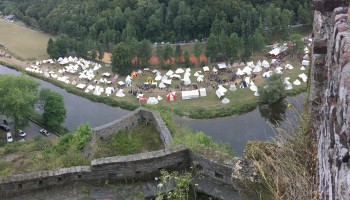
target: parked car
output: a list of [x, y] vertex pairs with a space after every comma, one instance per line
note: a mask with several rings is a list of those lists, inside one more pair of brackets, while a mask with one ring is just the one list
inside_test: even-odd
[[46, 131], [48, 130], [42, 129], [41, 128], [40, 133], [46, 136], [49, 136], [50, 134], [50, 132]]
[[24, 137], [26, 136], [26, 133], [22, 130], [18, 129], [18, 132], [19, 136]]
[[2, 125], [1, 123], [0, 128], [6, 131], [9, 131], [10, 129], [7, 125], [3, 124]]
[[7, 134], [7, 140], [9, 143], [13, 142], [12, 134], [9, 132]]

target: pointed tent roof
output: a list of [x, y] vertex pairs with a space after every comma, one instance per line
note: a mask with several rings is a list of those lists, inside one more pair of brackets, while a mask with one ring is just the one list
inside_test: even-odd
[[155, 97], [149, 97], [147, 101], [147, 104], [149, 104], [153, 105], [158, 104], [158, 99]]
[[285, 69], [290, 69], [290, 70], [294, 68], [291, 64], [286, 64]]
[[166, 86], [162, 81], [159, 85], [159, 88], [165, 88]]
[[294, 81], [293, 84], [296, 85], [300, 85], [301, 83], [298, 79]]
[[263, 60], [262, 65], [264, 68], [269, 68], [270, 66], [270, 64], [265, 60]]
[[179, 68], [174, 72], [178, 74], [184, 73], [184, 70], [182, 68]]
[[224, 104], [227, 104], [231, 101], [229, 99], [225, 97], [221, 102]]
[[118, 90], [118, 92], [116, 94], [117, 97], [123, 97], [126, 95], [123, 93], [123, 89], [122, 89]]
[[256, 65], [253, 70], [252, 72], [254, 73], [258, 73], [262, 71], [262, 70], [261, 66], [257, 65]]
[[168, 76], [170, 76], [175, 73], [171, 70], [169, 70], [166, 74]]
[[172, 101], [176, 100], [176, 96], [175, 92], [171, 92], [167, 94], [167, 99], [168, 101]]
[[163, 99], [159, 94], [157, 98], [159, 102], [160, 101], [163, 100]]

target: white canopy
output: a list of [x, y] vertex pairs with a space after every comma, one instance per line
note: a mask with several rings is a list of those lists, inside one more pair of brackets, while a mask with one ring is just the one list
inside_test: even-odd
[[306, 60], [303, 60], [302, 63], [303, 66], [309, 66], [310, 61]]
[[188, 99], [198, 98], [199, 96], [199, 91], [197, 90], [192, 90], [190, 91], [182, 91], [182, 98], [183, 100]]
[[203, 77], [205, 76], [201, 75], [197, 77], [197, 82], [202, 82], [203, 81]]
[[263, 60], [262, 65], [264, 68], [269, 68], [270, 66], [270, 64], [265, 60]]
[[107, 87], [105, 91], [106, 95], [109, 96], [113, 93], [114, 93], [114, 88], [112, 87]]
[[253, 69], [247, 66], [241, 71], [244, 73], [248, 75], [250, 75], [252, 70]]
[[124, 85], [126, 84], [122, 81], [119, 81], [118, 84], [120, 85]]
[[184, 70], [182, 68], [179, 68], [174, 72], [178, 74], [184, 73]]
[[214, 66], [212, 71], [214, 72], [217, 72], [218, 71]]
[[106, 72], [107, 73], [103, 73], [102, 76], [109, 77], [110, 75], [110, 73]]
[[240, 76], [245, 74], [244, 73], [239, 67], [236, 73], [236, 75]]
[[75, 86], [80, 89], [84, 89], [86, 86], [87, 85], [81, 83]]
[[164, 88], [167, 86], [162, 82], [159, 84], [159, 88], [163, 89]]
[[153, 105], [158, 104], [158, 99], [155, 97], [149, 97], [147, 101], [147, 104], [149, 104]]
[[157, 98], [159, 102], [160, 101], [163, 100], [163, 99], [159, 94]]
[[303, 73], [299, 75], [298, 75], [303, 81], [304, 82], [308, 81], [307, 80], [307, 76]]
[[303, 65], [300, 69], [300, 70], [304, 71], [305, 69], [305, 67]]
[[168, 76], [170, 76], [174, 74], [175, 73], [171, 70], [170, 70], [165, 74]]
[[257, 65], [256, 65], [253, 70], [252, 72], [254, 73], [258, 73], [262, 71], [262, 70], [261, 66]]
[[253, 61], [249, 61], [251, 62], [247, 62], [247, 66], [251, 68], [254, 68], [255, 67]]
[[123, 93], [123, 89], [122, 89], [118, 90], [118, 92], [116, 94], [117, 97], [123, 97], [126, 95]]
[[168, 80], [162, 80], [162, 82], [166, 84], [171, 85], [172, 80], [170, 79]]
[[264, 79], [265, 78], [269, 78], [273, 73], [272, 71], [268, 71], [264, 73], [263, 74]]
[[200, 75], [198, 72], [195, 72], [194, 76], [197, 77]]
[[260, 66], [261, 68], [262, 64], [260, 61], [261, 60], [259, 60], [256, 65], [256, 66]]
[[236, 91], [237, 89], [236, 85], [235, 84], [231, 84], [229, 90], [232, 91]]
[[159, 74], [155, 77], [155, 81], [160, 81], [162, 78], [163, 77]]
[[224, 104], [227, 104], [231, 101], [229, 99], [225, 97], [221, 102]]
[[204, 66], [203, 69], [204, 72], [210, 71], [208, 66]]
[[293, 84], [296, 85], [300, 85], [301, 83], [298, 79], [294, 81]]
[[199, 91], [201, 97], [207, 96], [206, 92], [206, 88], [200, 88]]
[[286, 64], [285, 69], [289, 69], [290, 70], [294, 68], [291, 64]]
[[169, 78], [175, 79], [173, 78], [181, 79], [181, 76], [178, 74], [174, 74], [169, 76], [171, 77]]
[[217, 64], [219, 69], [223, 69], [227, 68], [226, 64], [224, 63], [219, 63]]
[[187, 76], [185, 76], [183, 80], [184, 81], [184, 85], [187, 85], [191, 84], [191, 81], [189, 77]]
[[258, 90], [257, 86], [255, 85], [251, 85], [250, 87], [250, 91], [251, 90], [255, 92]]

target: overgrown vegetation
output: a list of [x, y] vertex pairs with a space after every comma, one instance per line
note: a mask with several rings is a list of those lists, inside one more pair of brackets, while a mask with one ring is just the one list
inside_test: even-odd
[[248, 159], [252, 160], [255, 167], [261, 176], [263, 181], [259, 185], [254, 187], [255, 191], [250, 190], [251, 194], [258, 199], [313, 199], [315, 189], [314, 180], [316, 168], [315, 138], [309, 133], [307, 122], [309, 120], [306, 115], [302, 115], [300, 119], [291, 120], [288, 127], [283, 127], [283, 129], [278, 129], [278, 134], [274, 140], [270, 142], [262, 142], [252, 141], [247, 144], [246, 151], [246, 155]]
[[283, 82], [282, 75], [276, 73], [267, 78], [264, 85], [260, 87], [259, 88], [260, 99], [262, 103], [265, 103], [272, 104], [285, 97], [285, 87]]
[[106, 141], [98, 141], [96, 144], [94, 158], [106, 157], [118, 155], [127, 155], [145, 152], [159, 150], [164, 148], [164, 146], [157, 131], [155, 126], [150, 124], [148, 125], [144, 123], [140, 123], [138, 126], [131, 130], [125, 130], [114, 134], [110, 140]]

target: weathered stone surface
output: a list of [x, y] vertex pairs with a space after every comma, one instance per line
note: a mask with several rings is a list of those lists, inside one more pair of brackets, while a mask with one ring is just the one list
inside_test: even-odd
[[341, 7], [331, 12], [324, 10], [321, 12], [315, 12], [314, 29], [314, 41], [326, 41], [327, 51], [323, 54], [314, 54], [325, 43], [315, 42], [313, 46], [314, 50], [311, 72], [310, 116], [311, 116], [310, 124], [317, 137], [318, 177], [317, 175], [318, 189], [318, 199], [350, 199], [350, 166], [349, 162], [350, 122], [350, 110], [349, 106], [350, 100], [350, 27], [348, 19], [348, 14], [344, 14], [347, 8]]

